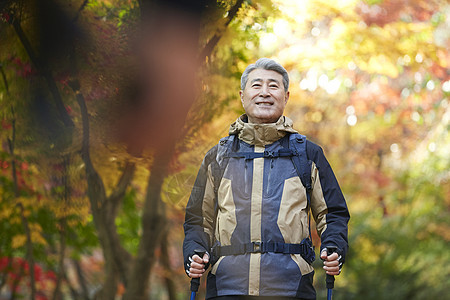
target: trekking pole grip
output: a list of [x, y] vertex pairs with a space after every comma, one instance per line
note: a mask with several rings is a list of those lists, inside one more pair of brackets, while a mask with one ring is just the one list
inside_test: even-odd
[[[333, 275], [326, 274], [326, 285], [327, 289], [333, 289], [334, 287], [334, 283], [335, 279]], [[327, 251], [327, 256], [331, 255], [332, 253], [336, 252], [337, 248], [336, 246], [328, 246], [326, 247]]]
[[[192, 279], [191, 280], [191, 292], [197, 292], [199, 288], [200, 282], [200, 278], [194, 278]], [[194, 253], [200, 257], [202, 260], [203, 258], [203, 257], [206, 252], [206, 251], [196, 249], [198, 250], [194, 250]]]

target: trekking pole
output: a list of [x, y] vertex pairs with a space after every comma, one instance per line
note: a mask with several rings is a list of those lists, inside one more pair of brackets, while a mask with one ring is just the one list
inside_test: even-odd
[[[195, 300], [196, 294], [199, 288], [200, 282], [200, 278], [195, 278], [191, 279], [191, 284], [190, 288], [191, 292], [191, 296], [190, 300]], [[206, 252], [207, 251], [201, 250], [194, 250], [194, 253], [203, 259], [203, 257]]]
[[[332, 298], [332, 290], [334, 287], [334, 283], [335, 279], [333, 275], [326, 274], [326, 278], [327, 296], [327, 300], [331, 300]], [[337, 250], [337, 247], [335, 246], [328, 246], [326, 247], [327, 251], [327, 256], [331, 255], [333, 253]]]

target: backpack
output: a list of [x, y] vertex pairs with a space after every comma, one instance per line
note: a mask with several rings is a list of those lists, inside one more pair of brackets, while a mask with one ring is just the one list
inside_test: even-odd
[[[216, 158], [212, 163], [211, 169], [212, 173], [215, 198], [215, 215], [217, 217], [218, 207], [218, 192], [221, 181], [230, 158], [243, 158], [247, 159], [264, 158], [290, 157], [298, 176], [306, 190], [307, 202], [308, 207], [310, 207], [311, 201], [312, 184], [311, 179], [311, 172], [312, 162], [307, 158], [306, 145], [306, 137], [298, 133], [291, 133], [279, 140], [282, 146], [278, 151], [250, 152], [237, 152], [239, 140], [234, 134], [223, 138], [219, 141]], [[296, 249], [291, 251], [294, 254], [301, 254], [306, 261], [311, 264], [315, 259], [315, 255], [314, 248], [311, 241], [310, 215], [308, 212], [308, 218], [309, 238], [304, 239], [299, 245], [289, 244], [279, 245], [268, 245], [266, 250], [273, 252], [272, 248], [282, 248], [286, 245], [288, 249]], [[239, 254], [256, 251], [250, 251], [255, 248], [254, 242], [253, 245], [246, 245], [238, 247], [242, 250], [236, 250], [236, 247], [226, 246], [219, 247], [221, 252], [230, 255]], [[265, 252], [263, 248], [257, 250]], [[216, 252], [213, 246], [212, 253]], [[215, 229], [215, 217], [213, 227]]]

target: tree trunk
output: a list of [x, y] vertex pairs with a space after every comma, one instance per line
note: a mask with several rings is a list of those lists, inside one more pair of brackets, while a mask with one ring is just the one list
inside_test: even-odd
[[56, 285], [54, 290], [52, 299], [55, 300], [62, 300], [63, 298], [62, 291], [61, 293], [61, 288], [65, 273], [64, 262], [65, 257], [66, 239], [65, 233], [66, 231], [66, 222], [65, 218], [64, 218], [60, 220], [60, 227], [61, 225], [60, 234], [60, 245], [59, 254], [58, 269]]
[[161, 187], [164, 179], [167, 174], [168, 166], [174, 147], [168, 152], [162, 151], [156, 154], [153, 161], [154, 161], [148, 183], [142, 219], [142, 235], [138, 250], [137, 256], [132, 265], [129, 283], [125, 294], [123, 300], [142, 300], [147, 299], [148, 287], [151, 269], [155, 261], [155, 249], [159, 244], [160, 238], [166, 225], [164, 214], [164, 210], [163, 203], [161, 199]]
[[[379, 192], [378, 198], [378, 202], [382, 208], [383, 210], [383, 217], [384, 217], [388, 216], [388, 212], [383, 191], [385, 190], [384, 188], [378, 180], [377, 186], [378, 184], [378, 194]], [[377, 170], [378, 174], [382, 174], [382, 168], [383, 152], [382, 150], [378, 150], [377, 154], [378, 158]]]
[[36, 297], [35, 271], [34, 268], [35, 265], [33, 253], [33, 246], [31, 238], [31, 231], [29, 225], [28, 220], [25, 215], [24, 207], [23, 206], [20, 202], [17, 204], [20, 210], [21, 217], [26, 236], [26, 256], [29, 268], [30, 288], [31, 289], [30, 300], [34, 300]]
[[[66, 234], [67, 226], [66, 217], [64, 216], [59, 220], [60, 228], [59, 232], [60, 236], [60, 245], [59, 254], [58, 269], [56, 285], [53, 294], [53, 300], [63, 300], [63, 295], [61, 289], [62, 284], [65, 277], [65, 268], [64, 264], [66, 248]], [[67, 154], [63, 156], [63, 175], [62, 173], [63, 194], [58, 197], [62, 201], [64, 205], [68, 205], [71, 197], [70, 180], [69, 168], [70, 164], [70, 156]]]
[[13, 259], [11, 255], [7, 257], [8, 261], [8, 263], [6, 267], [4, 268], [2, 273], [0, 276], [0, 291], [2, 290], [6, 283], [8, 279], [8, 274], [10, 271], [12, 267], [12, 263]]
[[[23, 205], [20, 201], [16, 204], [19, 209], [23, 227], [26, 237], [26, 257], [29, 267], [30, 288], [31, 290], [30, 299], [34, 300], [36, 295], [36, 289], [34, 268], [35, 262], [34, 264], [33, 247], [31, 237], [31, 231], [29, 225], [28, 220], [25, 214], [25, 210]], [[14, 188], [14, 193], [17, 200], [19, 198], [20, 194], [17, 178], [16, 164], [15, 153], [14, 154], [15, 147], [16, 131], [14, 111], [13, 107], [11, 105], [12, 119], [12, 137], [8, 139], [8, 144], [11, 157], [11, 168], [13, 180]]]
[[78, 261], [74, 259], [72, 261], [73, 265], [74, 264], [77, 276], [77, 278], [81, 288], [81, 299], [86, 300], [90, 300], [89, 295], [89, 293], [85, 278], [85, 276], [84, 276], [80, 265]]
[[20, 266], [20, 272], [17, 277], [13, 279], [13, 282], [11, 288], [11, 295], [10, 300], [15, 300], [17, 295], [16, 292], [21, 281], [24, 275], [25, 271], [25, 266], [26, 265], [22, 264]]
[[164, 278], [168, 294], [168, 296], [169, 300], [177, 300], [176, 293], [176, 289], [174, 280], [172, 279], [173, 275], [173, 272], [171, 268], [169, 250], [168, 239], [169, 231], [167, 227], [166, 227], [163, 234], [162, 233], [161, 244], [161, 262], [164, 268], [165, 268], [164, 273]]
[[63, 274], [63, 278], [66, 283], [67, 287], [69, 288], [70, 294], [73, 300], [78, 300], [82, 299], [78, 292], [72, 284], [67, 276], [67, 274]]
[[119, 279], [119, 275], [126, 285], [128, 269], [127, 265], [131, 260], [131, 256], [122, 246], [116, 229], [115, 222], [119, 206], [127, 187], [131, 181], [135, 168], [134, 164], [127, 164], [119, 182], [110, 197], [107, 197], [103, 181], [94, 167], [90, 158], [90, 153], [89, 149], [90, 145], [89, 140], [90, 133], [87, 107], [83, 96], [80, 91], [80, 87], [78, 81], [72, 81], [69, 84], [76, 94], [76, 98], [80, 108], [82, 119], [83, 134], [81, 155], [85, 164], [88, 187], [87, 195], [90, 201], [92, 213], [98, 236], [103, 252], [105, 263], [105, 282], [101, 292], [98, 295], [99, 299], [113, 299], [117, 290]]

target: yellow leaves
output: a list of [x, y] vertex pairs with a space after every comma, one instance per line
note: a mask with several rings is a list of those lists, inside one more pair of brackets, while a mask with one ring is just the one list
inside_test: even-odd
[[[46, 241], [43, 237], [41, 233], [42, 233], [42, 229], [40, 225], [36, 223], [29, 223], [29, 227], [31, 238], [31, 242], [34, 244], [48, 245]], [[25, 246], [26, 242], [27, 242], [27, 238], [25, 234], [17, 234], [19, 235], [15, 235], [12, 239], [12, 245], [11, 245], [13, 249], [17, 249]]]
[[19, 197], [16, 199], [16, 203], [20, 203], [25, 209], [25, 212], [27, 216], [29, 215], [29, 211], [31, 210], [35, 210], [41, 207], [42, 207], [43, 203], [42, 201], [38, 201], [36, 197]]
[[[357, 26], [355, 22], [346, 22], [341, 18], [337, 18], [332, 21], [332, 24], [330, 28], [330, 38], [336, 39], [340, 39], [345, 37], [345, 36], [350, 32], [348, 31], [353, 29]], [[353, 25], [351, 26], [348, 25]]]
[[386, 244], [376, 244], [370, 239], [364, 236], [360, 236], [358, 239], [358, 243], [360, 256], [360, 259], [368, 263], [375, 264], [379, 261], [379, 257], [386, 254], [389, 250]]
[[3, 219], [9, 219], [10, 217], [13, 213], [14, 212], [13, 208], [9, 207], [4, 207], [4, 208], [0, 210], [0, 220]]
[[8, 222], [11, 224], [21, 224], [22, 221], [21, 220], [20, 216], [16, 216], [18, 215], [14, 216], [13, 216], [8, 219]]
[[323, 117], [322, 113], [319, 111], [313, 111], [306, 113], [305, 116], [306, 121], [310, 122], [317, 123], [321, 122]]
[[40, 172], [38, 168], [35, 164], [30, 164], [29, 169], [32, 174], [34, 174], [39, 175], [40, 173]]
[[25, 235], [23, 234], [19, 235], [17, 235], [13, 237], [12, 242], [12, 247], [13, 249], [17, 249], [23, 247], [25, 244], [27, 239]]
[[[280, 34], [276, 43], [270, 43], [284, 46], [280, 49], [274, 49], [281, 63], [297, 62], [298, 68], [305, 70], [318, 65], [327, 70], [346, 69], [349, 61], [355, 62], [360, 69], [371, 74], [381, 74], [396, 79], [403, 70], [399, 57], [407, 56], [414, 58], [419, 53], [424, 57], [436, 57], [439, 53], [433, 43], [433, 25], [428, 22], [405, 22], [401, 20], [389, 22], [382, 27], [374, 25], [368, 26], [361, 17], [354, 11], [358, 1], [350, 0], [335, 1], [313, 0], [301, 5], [296, 1], [278, 1], [274, 2], [283, 13], [284, 17], [289, 23], [289, 28], [295, 29], [292, 34], [284, 38]], [[448, 60], [445, 55], [441, 55], [441, 65], [448, 65]], [[325, 22], [328, 17], [330, 21], [327, 29]], [[301, 16], [297, 18], [290, 18], [291, 14]], [[277, 20], [273, 20], [272, 24], [276, 24]]]
[[449, 242], [450, 240], [450, 226], [443, 224], [430, 223], [427, 227], [427, 232], [424, 232], [425, 236], [428, 236], [429, 233], [434, 233], [442, 237], [445, 241]]
[[436, 52], [437, 58], [438, 56], [439, 65], [444, 68], [446, 68], [450, 67], [450, 56], [448, 53], [448, 51], [440, 50]]
[[[54, 212], [55, 216], [57, 219], [61, 219], [66, 217], [74, 213], [74, 208], [70, 207], [66, 205], [57, 205], [51, 209]], [[76, 210], [75, 211], [76, 213]]]
[[24, 197], [17, 197], [15, 201], [17, 203], [19, 203], [23, 205], [24, 207], [29, 206], [33, 203], [31, 202], [30, 198]]
[[359, 1], [353, 0], [338, 0], [334, 1], [328, 1], [332, 4], [334, 3], [336, 8], [343, 10], [349, 9], [350, 10], [354, 9], [356, 5]]
[[42, 232], [37, 232], [33, 231], [32, 233], [31, 231], [31, 239], [33, 244], [40, 244], [45, 246], [47, 243], [45, 239], [43, 237], [41, 233]]
[[242, 72], [243, 74], [243, 72], [247, 66], [247, 64], [241, 60], [239, 60], [237, 64], [237, 68], [241, 74]]
[[397, 68], [395, 64], [387, 57], [383, 54], [379, 55], [370, 57], [368, 63], [360, 62], [359, 67], [363, 70], [367, 71], [369, 73], [373, 73], [385, 75], [394, 78], [398, 77], [399, 73]]

